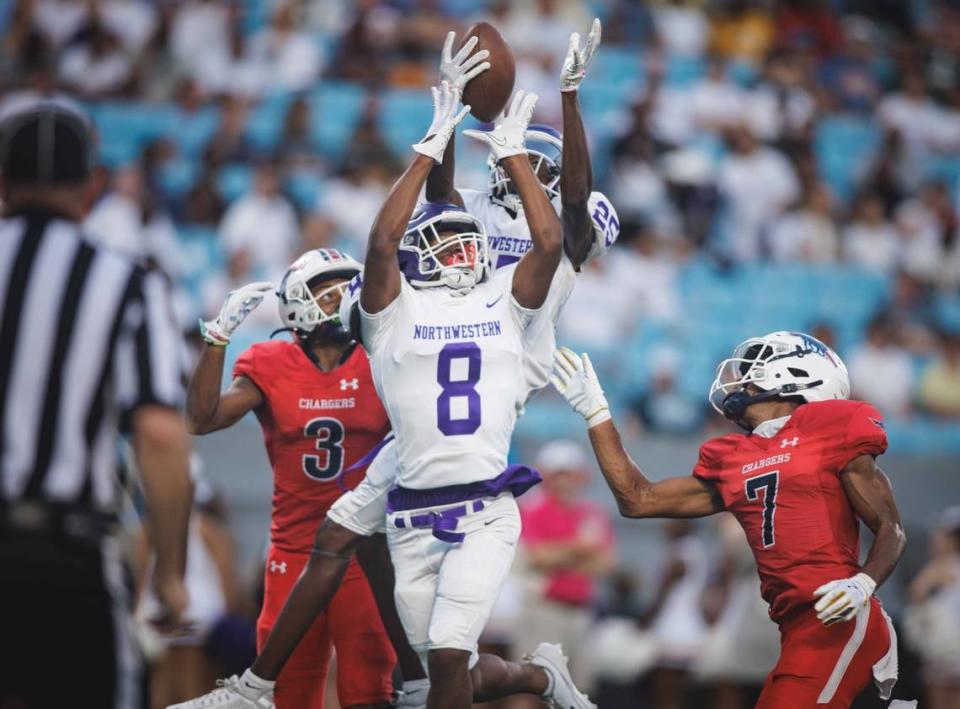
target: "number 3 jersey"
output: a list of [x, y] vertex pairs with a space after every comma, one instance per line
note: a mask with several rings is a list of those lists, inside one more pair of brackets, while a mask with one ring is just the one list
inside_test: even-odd
[[361, 310], [362, 336], [368, 349], [375, 382], [396, 434], [399, 469], [397, 483], [405, 488], [426, 489], [491, 479], [504, 471], [519, 402], [526, 392], [523, 382], [523, 334], [539, 312], [522, 308], [511, 295], [515, 265], [500, 269], [462, 296], [445, 287], [415, 289], [403, 278], [399, 296], [379, 313], [369, 314]]
[[[264, 441], [274, 476], [270, 541], [280, 550], [309, 553], [318, 526], [328, 509], [343, 492], [336, 480], [341, 472], [356, 462], [379, 443], [390, 430], [388, 419], [374, 389], [367, 355], [361, 347], [354, 347], [342, 363], [330, 372], [321, 371], [296, 342], [276, 340], [253, 345], [238, 358], [233, 371], [234, 377], [243, 376], [252, 381], [263, 394], [264, 402], [255, 412], [263, 430]], [[363, 477], [360, 471], [344, 476], [342, 483], [349, 488], [355, 487]]]
[[841, 472], [849, 462], [862, 455], [878, 456], [886, 450], [887, 440], [880, 413], [867, 403], [853, 401], [837, 400], [802, 404], [773, 436], [730, 434], [704, 443], [693, 475], [712, 484], [722, 497], [725, 509], [735, 515], [745, 532], [758, 566], [763, 598], [769, 603], [771, 618], [778, 622], [813, 603], [813, 591], [828, 581], [852, 576], [859, 572], [859, 521], [842, 487]]

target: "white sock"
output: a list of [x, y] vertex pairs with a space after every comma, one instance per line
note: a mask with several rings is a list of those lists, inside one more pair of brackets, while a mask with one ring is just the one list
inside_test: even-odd
[[406, 693], [412, 693], [422, 689], [429, 689], [430, 685], [430, 682], [428, 678], [404, 681], [402, 685], [402, 691]]
[[241, 677], [241, 682], [247, 686], [260, 690], [266, 690], [273, 689], [276, 681], [269, 681], [261, 678], [252, 672], [252, 670], [248, 668]]

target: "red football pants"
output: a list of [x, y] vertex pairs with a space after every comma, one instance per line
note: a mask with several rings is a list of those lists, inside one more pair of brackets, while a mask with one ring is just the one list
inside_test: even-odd
[[[305, 635], [279, 675], [275, 690], [275, 706], [279, 709], [323, 709], [326, 677], [333, 648], [337, 654], [337, 690], [340, 703], [342, 707], [389, 702], [392, 695], [391, 675], [396, 662], [396, 655], [382, 625], [378, 609], [366, 577], [354, 559], [346, 571], [342, 584], [325, 612], [320, 615]], [[284, 552], [271, 546], [266, 563], [264, 604], [257, 623], [257, 638], [258, 650], [262, 648], [291, 590], [307, 562], [309, 555]]]
[[888, 626], [879, 602], [874, 597], [869, 608], [862, 611], [855, 620], [824, 627], [812, 609], [781, 625], [781, 654], [777, 664], [767, 679], [757, 704], [756, 709], [798, 709], [826, 707], [830, 709], [847, 709], [872, 679], [872, 667], [889, 651], [891, 639]]

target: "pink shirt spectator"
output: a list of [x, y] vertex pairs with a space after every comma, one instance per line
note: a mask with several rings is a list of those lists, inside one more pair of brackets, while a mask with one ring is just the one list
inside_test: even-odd
[[[579, 542], [583, 548], [591, 548], [598, 552], [612, 551], [615, 545], [614, 534], [609, 514], [603, 507], [588, 501], [579, 501], [572, 504], [563, 503], [548, 494], [544, 494], [528, 505], [521, 507], [522, 527], [521, 542], [529, 547], [544, 544]], [[556, 602], [579, 606], [592, 604], [596, 591], [593, 577], [580, 571], [560, 569], [546, 574], [545, 597]]]

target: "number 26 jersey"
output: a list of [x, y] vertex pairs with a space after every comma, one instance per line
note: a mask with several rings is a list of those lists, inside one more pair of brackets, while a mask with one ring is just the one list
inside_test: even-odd
[[770, 616], [777, 622], [814, 603], [813, 591], [826, 582], [859, 573], [859, 522], [842, 487], [841, 473], [848, 463], [863, 454], [878, 456], [886, 450], [887, 440], [880, 413], [868, 404], [856, 401], [834, 400], [800, 405], [777, 434], [767, 439], [756, 434], [731, 434], [708, 441], [702, 446], [693, 475], [712, 484], [723, 499], [725, 509], [736, 516], [744, 530], [758, 566], [763, 598], [770, 604]]
[[[389, 421], [373, 386], [367, 354], [357, 345], [339, 366], [327, 373], [319, 369], [297, 343], [275, 340], [254, 344], [238, 358], [233, 370], [234, 377], [244, 376], [254, 383], [264, 396], [264, 403], [254, 411], [262, 428], [265, 446], [274, 474], [270, 541], [278, 548], [288, 552], [309, 553], [318, 526], [329, 508], [343, 492], [337, 481], [338, 476], [378, 444], [390, 430]], [[342, 482], [347, 488], [355, 487], [363, 479], [363, 470], [345, 475]]]
[[523, 375], [523, 333], [540, 312], [522, 308], [511, 295], [515, 264], [498, 270], [462, 296], [446, 287], [416, 289], [402, 278], [400, 295], [382, 311], [370, 315], [361, 309], [362, 340], [369, 349], [374, 380], [394, 429], [399, 467], [398, 485], [414, 489], [427, 489], [492, 479], [504, 471], [519, 402], [526, 394]]

